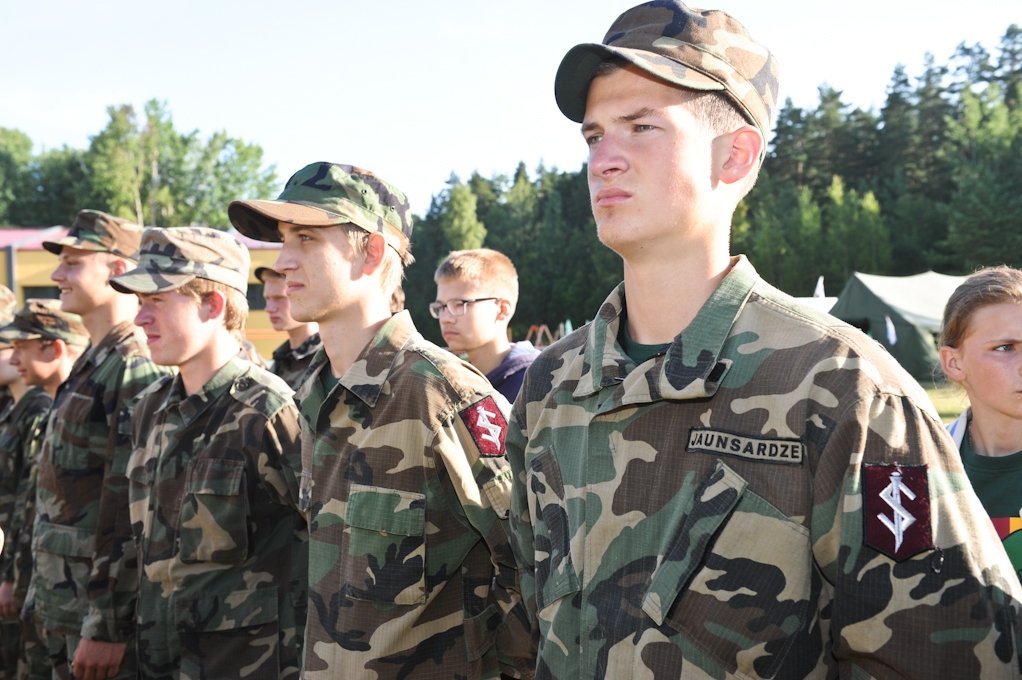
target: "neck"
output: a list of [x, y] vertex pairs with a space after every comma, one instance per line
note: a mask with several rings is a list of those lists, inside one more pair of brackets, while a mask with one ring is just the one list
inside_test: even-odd
[[28, 386], [21, 377], [18, 379], [8, 385], [7, 385], [14, 403], [17, 403], [24, 395], [28, 391]]
[[471, 350], [467, 352], [468, 361], [483, 373], [487, 374], [497, 368], [508, 355], [511, 350], [511, 346], [505, 335], [501, 335], [489, 343], [477, 348]]
[[123, 322], [132, 320], [137, 312], [137, 300], [134, 296], [118, 294], [107, 302], [87, 312], [81, 314], [82, 321], [88, 332], [93, 346], [97, 345], [114, 327]]
[[974, 452], [980, 455], [995, 457], [1009, 455], [1022, 450], [1022, 421], [1001, 414], [974, 408], [968, 432]]
[[346, 314], [338, 314], [336, 318], [319, 322], [319, 331], [323, 348], [329, 359], [332, 372], [335, 377], [340, 378], [348, 371], [379, 330], [391, 317], [389, 307], [385, 306], [379, 309], [355, 309]]
[[703, 251], [697, 256], [670, 258], [657, 257], [638, 263], [624, 260], [624, 271], [628, 332], [634, 341], [641, 344], [657, 344], [670, 342], [689, 325], [729, 271], [733, 263], [726, 249], [710, 255]]
[[193, 395], [200, 391], [216, 372], [222, 368], [241, 351], [241, 346], [237, 338], [228, 330], [221, 328], [217, 332], [212, 341], [199, 353], [184, 363], [178, 366], [179, 371], [186, 394]]
[[318, 331], [318, 326], [314, 323], [306, 323], [298, 326], [287, 331], [289, 344], [292, 349], [296, 349], [310, 337]]

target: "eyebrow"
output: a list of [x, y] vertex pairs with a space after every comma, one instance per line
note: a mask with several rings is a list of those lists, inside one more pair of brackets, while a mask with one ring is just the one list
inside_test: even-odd
[[[662, 115], [659, 109], [648, 107], [644, 107], [630, 114], [625, 114], [614, 119], [614, 122], [632, 122], [638, 119], [649, 117], [659, 118]], [[593, 122], [589, 122], [582, 125], [581, 130], [583, 134], [601, 126]]]

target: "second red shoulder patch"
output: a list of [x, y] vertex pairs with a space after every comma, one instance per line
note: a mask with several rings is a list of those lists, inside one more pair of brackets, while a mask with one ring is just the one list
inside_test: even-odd
[[495, 401], [490, 395], [461, 411], [460, 415], [465, 423], [481, 454], [488, 457], [497, 457], [505, 455], [504, 444], [507, 428], [507, 421]]
[[933, 548], [927, 470], [926, 466], [901, 466], [885, 464], [865, 464], [863, 493], [864, 501], [865, 543], [870, 547], [896, 560], [901, 561]]

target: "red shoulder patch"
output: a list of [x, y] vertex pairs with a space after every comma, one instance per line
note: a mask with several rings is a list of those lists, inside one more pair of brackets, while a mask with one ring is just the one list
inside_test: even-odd
[[904, 560], [933, 547], [927, 472], [926, 466], [902, 466], [886, 464], [865, 464], [863, 489], [864, 529], [866, 545], [898, 561]]
[[473, 438], [481, 454], [488, 457], [499, 457], [505, 454], [504, 442], [507, 431], [507, 422], [503, 414], [492, 397], [488, 396], [459, 412]]

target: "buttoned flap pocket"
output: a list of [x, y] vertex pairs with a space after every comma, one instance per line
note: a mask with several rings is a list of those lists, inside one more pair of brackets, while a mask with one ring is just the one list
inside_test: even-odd
[[183, 500], [179, 515], [180, 559], [184, 562], [212, 562], [224, 564], [239, 564], [248, 557], [248, 499], [245, 486], [245, 461], [213, 459], [200, 459], [193, 462], [188, 469]]
[[53, 467], [61, 471], [81, 471], [97, 467], [101, 469], [105, 462], [100, 452], [106, 451], [109, 429], [102, 408], [102, 404], [91, 396], [71, 392], [60, 398], [59, 409], [54, 414], [51, 425], [54, 431], [51, 437]]
[[684, 634], [731, 672], [766, 678], [774, 675], [809, 615], [812, 573], [809, 532], [751, 490], [744, 479], [721, 461], [699, 487], [692, 505], [668, 551], [653, 574], [641, 608], [652, 619]]
[[534, 517], [534, 547], [538, 605], [540, 609], [547, 607], [564, 597], [578, 591], [580, 586], [572, 560], [570, 543], [573, 531], [561, 473], [552, 451], [544, 451], [530, 461], [527, 484], [530, 512]]
[[378, 601], [402, 605], [422, 604], [426, 597], [425, 567], [426, 563], [425, 519], [426, 499], [424, 494], [352, 483], [345, 514], [346, 534], [346, 556], [343, 560], [341, 586], [349, 596], [355, 599]]
[[[63, 556], [76, 557], [93, 557], [95, 552], [95, 532], [89, 528], [85, 528], [42, 521], [37, 519], [33, 536], [33, 544], [34, 550], [41, 551]], [[67, 578], [62, 575], [55, 582], [59, 582]]]

